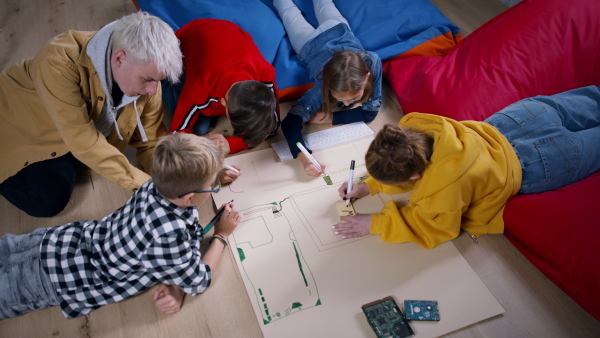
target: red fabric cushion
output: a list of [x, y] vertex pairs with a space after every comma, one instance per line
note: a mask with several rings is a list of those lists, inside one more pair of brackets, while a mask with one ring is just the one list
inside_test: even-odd
[[[415, 57], [384, 62], [384, 72], [405, 113], [418, 112], [442, 115], [459, 120], [483, 120], [506, 106], [524, 98], [539, 95], [550, 95], [589, 85], [600, 85], [600, 0], [565, 1], [561, 0], [525, 0], [496, 17], [465, 38], [443, 57], [435, 56]], [[504, 213], [507, 238], [543, 273], [595, 317], [600, 320], [600, 249], [598, 245], [600, 234], [600, 172], [582, 181], [553, 191], [538, 194], [518, 195], [509, 202]]]
[[511, 199], [507, 205], [504, 214], [506, 237], [544, 274], [591, 314], [600, 320], [600, 197], [600, 171], [584, 180], [556, 190], [537, 194], [526, 194], [518, 195]]
[[412, 112], [436, 114], [460, 120], [470, 119], [482, 120], [497, 111], [523, 98], [539, 95], [551, 95], [572, 89], [594, 84], [600, 85], [600, 18], [600, 0], [565, 1], [561, 0], [525, 0], [496, 17], [465, 38], [444, 56], [420, 56], [384, 62], [384, 72], [405, 114]]

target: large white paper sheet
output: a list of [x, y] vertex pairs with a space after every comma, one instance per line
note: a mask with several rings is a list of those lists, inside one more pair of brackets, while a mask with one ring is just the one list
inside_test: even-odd
[[[242, 213], [242, 222], [230, 238], [231, 246], [258, 320], [265, 337], [375, 337], [361, 309], [361, 305], [392, 295], [401, 307], [404, 299], [438, 300], [441, 319], [439, 322], [411, 322], [410, 324], [418, 337], [435, 337], [461, 328], [502, 313], [503, 309], [451, 242], [428, 250], [411, 243], [391, 244], [381, 241], [378, 236], [369, 236], [345, 241], [333, 233], [331, 226], [339, 221], [335, 204], [341, 202], [336, 189], [348, 178], [350, 161], [355, 160], [355, 183], [366, 174], [364, 154], [372, 138], [317, 152], [313, 155], [326, 165], [326, 172], [335, 184], [328, 186], [323, 178], [312, 178], [305, 175], [299, 161], [279, 161], [272, 148], [227, 158], [227, 163], [241, 167], [242, 177], [213, 196], [217, 207], [233, 198], [235, 206]], [[358, 213], [379, 213], [386, 202], [392, 200], [399, 204], [406, 203], [407, 195], [379, 195], [359, 199], [354, 205]]]

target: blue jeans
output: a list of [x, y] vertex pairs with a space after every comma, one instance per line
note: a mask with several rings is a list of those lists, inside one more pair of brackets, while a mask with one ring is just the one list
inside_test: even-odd
[[0, 238], [0, 319], [15, 317], [36, 310], [59, 305], [59, 300], [49, 277], [41, 265], [40, 254], [40, 245], [47, 229], [41, 228], [29, 234], [20, 235], [6, 234]]
[[[172, 117], [175, 112], [179, 98], [183, 89], [186, 79], [186, 75], [183, 71], [177, 84], [173, 84], [166, 79], [161, 81], [162, 91], [162, 98], [164, 103], [167, 107]], [[202, 113], [198, 114], [198, 119], [195, 123], [193, 133], [196, 135], [205, 135], [210, 129], [212, 122], [216, 122], [216, 119], [212, 119], [212, 117], [203, 115]]]
[[4, 196], [8, 201], [31, 216], [38, 217], [50, 217], [55, 216], [61, 212], [69, 202], [76, 180], [78, 162], [70, 152], [60, 157], [30, 164], [11, 177], [0, 183], [0, 195]]
[[300, 54], [300, 51], [305, 44], [321, 33], [340, 23], [344, 23], [350, 27], [346, 19], [341, 14], [335, 5], [332, 0], [313, 0], [313, 5], [319, 25], [316, 29], [309, 23], [305, 19], [301, 12], [292, 0], [274, 0], [274, 5], [277, 9], [286, 30], [289, 40], [297, 54]]
[[494, 114], [484, 121], [496, 127], [511, 143], [521, 163], [523, 174], [521, 193], [536, 193], [555, 189], [578, 181], [600, 170], [600, 90], [595, 85], [572, 90], [551, 96], [539, 96], [519, 101]]

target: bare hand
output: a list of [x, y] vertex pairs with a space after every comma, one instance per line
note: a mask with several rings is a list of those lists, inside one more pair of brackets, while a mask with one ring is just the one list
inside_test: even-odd
[[370, 194], [370, 189], [368, 185], [364, 183], [361, 183], [357, 185], [353, 185], [351, 193], [347, 193], [348, 182], [346, 180], [338, 190], [340, 197], [345, 200], [348, 199], [354, 200], [366, 196]]
[[[224, 184], [232, 182], [236, 180], [241, 174], [241, 172], [236, 172], [232, 170], [224, 168], [218, 172], [217, 176], [221, 182], [222, 183]], [[234, 169], [235, 168], [239, 170], [241, 169], [233, 165]]]
[[238, 225], [241, 219], [239, 212], [235, 209], [234, 205], [230, 205], [226, 203], [224, 206], [225, 209], [219, 221], [215, 225], [215, 233], [219, 233], [227, 237], [233, 232]]
[[157, 308], [161, 311], [165, 313], [171, 314], [179, 311], [181, 307], [184, 297], [184, 293], [178, 286], [174, 285], [170, 285], [160, 284], [154, 291], [153, 299]]
[[221, 134], [207, 133], [206, 136], [209, 139], [215, 142], [222, 151], [224, 155], [226, 155], [230, 153], [230, 147], [228, 142], [226, 138], [222, 135]]
[[302, 162], [305, 173], [310, 176], [318, 177], [322, 174], [323, 174], [326, 167], [326, 166], [317, 160], [317, 162], [321, 166], [321, 170], [318, 169], [308, 158], [304, 153], [299, 153], [297, 157]]
[[307, 123], [318, 124], [331, 124], [333, 118], [332, 114], [327, 114], [323, 112], [317, 111], [319, 112], [316, 112], [311, 116], [307, 122]]
[[372, 216], [371, 214], [360, 214], [362, 215], [350, 216], [341, 216], [340, 220], [348, 222], [345, 222], [336, 224], [331, 228], [335, 229], [335, 235], [341, 235], [343, 239], [346, 239], [360, 237], [370, 234], [370, 228], [371, 224]]

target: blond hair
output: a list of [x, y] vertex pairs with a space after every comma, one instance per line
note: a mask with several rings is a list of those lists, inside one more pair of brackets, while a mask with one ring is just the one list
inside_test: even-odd
[[143, 62], [153, 61], [159, 72], [169, 79], [170, 82], [177, 83], [182, 72], [182, 55], [179, 44], [179, 41], [171, 27], [159, 18], [148, 13], [140, 11], [123, 17], [116, 22], [113, 29], [113, 50], [118, 49], [122, 49], [132, 54], [134, 58]]
[[192, 190], [201, 190], [212, 177], [221, 169], [223, 161], [222, 153], [216, 144], [206, 138], [184, 133], [175, 133], [162, 137], [157, 143], [153, 157], [151, 175], [155, 185], [162, 196], [166, 198], [175, 198]]

